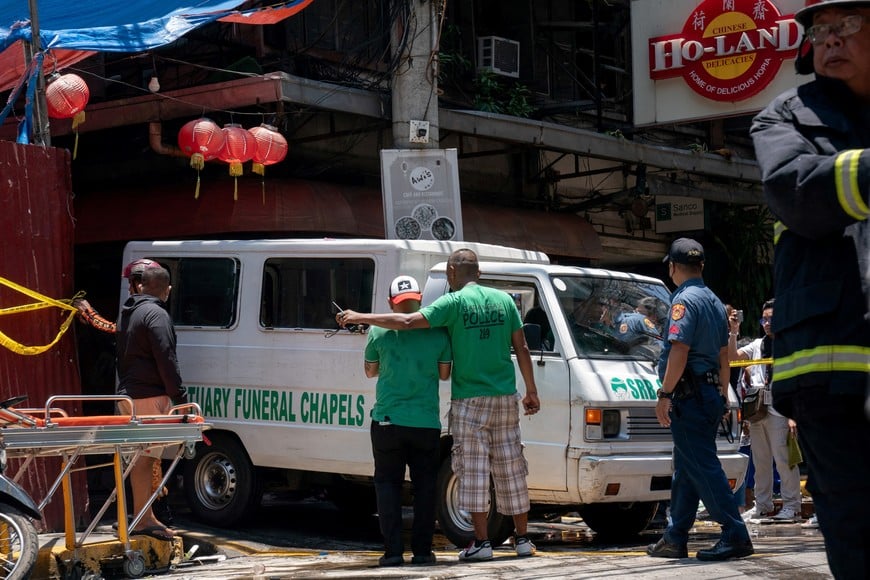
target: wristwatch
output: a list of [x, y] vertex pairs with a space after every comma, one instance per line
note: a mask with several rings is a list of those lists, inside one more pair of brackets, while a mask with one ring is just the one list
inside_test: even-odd
[[660, 399], [673, 399], [674, 395], [673, 391], [671, 392], [667, 392], [663, 389], [665, 388], [660, 388], [657, 392], [657, 398]]

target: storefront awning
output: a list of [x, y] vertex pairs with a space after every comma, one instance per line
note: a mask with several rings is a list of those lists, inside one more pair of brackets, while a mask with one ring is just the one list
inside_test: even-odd
[[[76, 244], [84, 244], [125, 241], [137, 239], [165, 239], [231, 237], [295, 237], [326, 236], [384, 238], [382, 197], [379, 190], [304, 180], [266, 179], [264, 198], [260, 180], [244, 176], [238, 183], [238, 201], [233, 201], [233, 183], [227, 180], [202, 183], [200, 198], [195, 200], [193, 183], [182, 186], [174, 184], [157, 188], [88, 192], [75, 200], [76, 228]], [[525, 209], [462, 203], [465, 240], [497, 244], [544, 252], [551, 256], [582, 260], [594, 260], [602, 255], [599, 236], [588, 222], [575, 214], [558, 214]]]

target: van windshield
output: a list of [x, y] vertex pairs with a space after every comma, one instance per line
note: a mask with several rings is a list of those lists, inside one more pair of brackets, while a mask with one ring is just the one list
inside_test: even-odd
[[662, 334], [668, 311], [669, 293], [664, 285], [639, 281], [603, 277], [597, 278], [585, 276], [553, 275], [551, 281], [555, 294], [558, 298], [561, 314], [565, 319], [578, 354], [593, 357], [637, 357], [657, 361], [662, 348]]

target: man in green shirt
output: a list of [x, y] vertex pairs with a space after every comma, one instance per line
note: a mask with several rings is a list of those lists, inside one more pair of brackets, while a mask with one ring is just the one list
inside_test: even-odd
[[527, 390], [522, 402], [526, 415], [537, 413], [540, 408], [530, 355], [523, 332], [519, 313], [512, 298], [504, 292], [477, 284], [480, 274], [477, 256], [472, 250], [462, 249], [451, 254], [447, 264], [447, 279], [452, 291], [416, 313], [364, 314], [346, 310], [336, 316], [339, 325], [363, 323], [392, 329], [447, 327], [454, 355], [450, 423], [454, 440], [452, 465], [459, 482], [459, 507], [471, 513], [476, 540], [458, 554], [461, 561], [492, 559], [492, 547], [487, 537], [487, 519], [490, 473], [495, 484], [497, 506], [500, 512], [513, 517], [515, 526], [515, 546], [518, 556], [531, 556], [536, 549], [527, 536], [529, 501], [527, 482], [527, 465], [523, 456], [515, 375], [511, 352], [512, 346]]
[[[403, 564], [402, 515], [402, 492], [406, 464], [409, 469], [414, 492], [414, 516], [411, 540], [414, 564], [435, 563], [432, 546], [435, 518], [437, 472], [439, 467], [439, 446], [441, 427], [439, 412], [439, 380], [449, 379], [451, 369], [451, 349], [447, 333], [442, 329], [418, 329], [405, 332], [373, 327], [369, 330], [365, 356], [365, 373], [368, 378], [378, 377], [370, 432], [375, 466], [374, 480], [378, 506], [379, 524], [384, 539], [385, 553], [379, 560], [380, 566], [397, 566]], [[421, 296], [417, 281], [409, 276], [398, 276], [390, 285], [389, 307], [393, 312], [410, 313], [419, 311]]]

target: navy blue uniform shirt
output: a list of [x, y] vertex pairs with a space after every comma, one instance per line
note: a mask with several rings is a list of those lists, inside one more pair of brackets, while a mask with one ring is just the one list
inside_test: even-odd
[[659, 377], [663, 380], [672, 341], [676, 341], [689, 345], [687, 365], [693, 374], [699, 375], [712, 370], [719, 372], [719, 358], [720, 348], [727, 347], [728, 329], [725, 307], [716, 295], [706, 286], [701, 278], [692, 278], [680, 285], [671, 295], [671, 306], [665, 332], [666, 338], [660, 358], [658, 370]]

